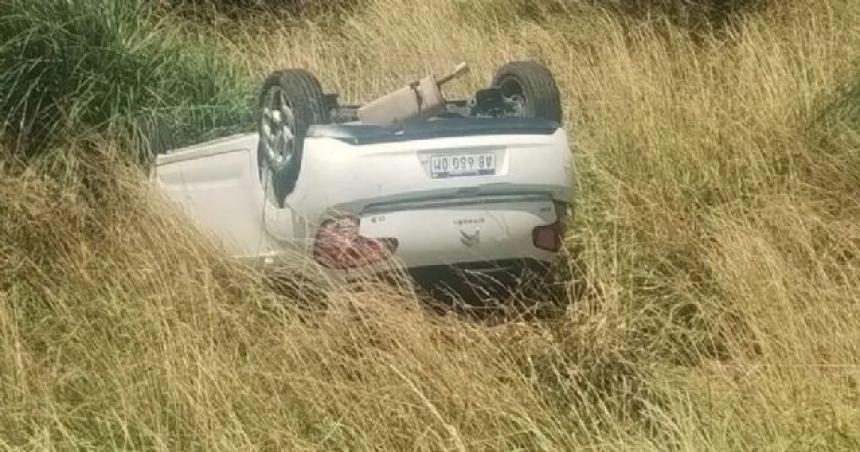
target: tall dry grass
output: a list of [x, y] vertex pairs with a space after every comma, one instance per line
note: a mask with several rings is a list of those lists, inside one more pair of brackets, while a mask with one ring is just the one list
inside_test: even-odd
[[561, 84], [578, 167], [576, 220], [567, 239], [579, 283], [570, 283], [572, 305], [564, 315], [548, 320], [493, 323], [427, 312], [412, 294], [385, 288], [329, 291], [324, 308], [270, 292], [253, 272], [224, 257], [153, 196], [136, 170], [117, 159], [87, 156], [56, 163], [3, 164], [0, 182], [0, 354], [0, 444], [9, 448], [238, 449], [313, 450], [550, 450], [855, 449], [860, 447], [860, 390], [858, 384], [860, 257], [860, 131], [857, 110], [860, 4], [849, 0], [780, 2], [743, 17], [719, 32], [695, 36], [669, 21], [629, 19], [583, 3], [566, 2], [567, 9], [522, 20], [490, 2], [370, 0], [342, 23], [284, 20], [273, 14], [224, 32], [219, 45], [236, 50], [227, 56], [257, 76], [279, 67], [307, 67], [350, 100], [366, 100], [427, 71], [442, 71], [464, 58], [473, 64], [473, 74], [454, 88], [462, 94], [485, 84], [496, 66], [509, 59], [531, 56], [551, 66]]

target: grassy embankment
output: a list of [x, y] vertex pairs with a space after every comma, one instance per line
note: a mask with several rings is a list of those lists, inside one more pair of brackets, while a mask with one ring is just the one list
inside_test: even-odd
[[[370, 0], [338, 22], [305, 20], [293, 25], [267, 16], [207, 29], [164, 14], [105, 8], [114, 2], [84, 1], [38, 5], [0, 0], [4, 158], [0, 172], [0, 447], [43, 449], [91, 448], [174, 449], [579, 449], [855, 449], [860, 447], [860, 295], [860, 70], [860, 4], [850, 0], [776, 2], [712, 33], [572, 4], [522, 21], [492, 2]], [[565, 316], [546, 321], [496, 324], [425, 313], [412, 297], [382, 290], [359, 294], [333, 289], [326, 309], [311, 315], [259, 285], [253, 272], [238, 268], [149, 193], [138, 170], [115, 156], [131, 154], [153, 117], [201, 128], [234, 124], [247, 113], [247, 87], [271, 68], [306, 66], [350, 100], [368, 99], [429, 70], [441, 72], [462, 59], [473, 63], [473, 75], [456, 87], [463, 92], [483, 84], [501, 61], [521, 57], [536, 57], [551, 66], [561, 83], [580, 174], [576, 220], [567, 240], [582, 287]], [[40, 147], [19, 138], [39, 131]]]

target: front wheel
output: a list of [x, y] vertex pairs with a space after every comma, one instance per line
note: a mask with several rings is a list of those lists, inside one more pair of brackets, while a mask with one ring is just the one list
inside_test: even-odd
[[325, 107], [325, 99], [319, 81], [309, 72], [299, 69], [288, 69], [275, 72], [265, 79], [258, 102], [257, 126], [259, 135], [258, 154], [258, 166], [260, 177], [269, 200], [279, 207], [283, 207], [285, 198], [295, 187], [300, 171], [305, 136], [309, 127], [314, 124], [324, 124], [329, 122], [328, 113]]
[[499, 89], [504, 99], [513, 106], [517, 116], [527, 118], [536, 118], [552, 120], [560, 123], [562, 119], [562, 109], [559, 89], [554, 77], [547, 67], [532, 61], [519, 61], [509, 63], [501, 67], [496, 73], [490, 87]]

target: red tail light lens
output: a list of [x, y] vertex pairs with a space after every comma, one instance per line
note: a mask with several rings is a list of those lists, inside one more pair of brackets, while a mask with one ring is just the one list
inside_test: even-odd
[[364, 266], [383, 261], [391, 257], [398, 247], [398, 240], [391, 238], [370, 238], [362, 237], [359, 233], [360, 221], [358, 217], [349, 216], [336, 219], [331, 219], [324, 222], [318, 231], [315, 240], [313, 254], [316, 261], [327, 268], [338, 269], [346, 269]]
[[555, 222], [549, 225], [535, 227], [532, 234], [534, 247], [552, 252], [558, 252], [561, 248], [565, 229], [564, 222], [566, 215], [566, 206], [560, 203], [555, 205], [558, 218]]
[[535, 247], [548, 251], [557, 252], [561, 247], [561, 238], [560, 223], [557, 222], [549, 225], [536, 227], [533, 231], [533, 243]]

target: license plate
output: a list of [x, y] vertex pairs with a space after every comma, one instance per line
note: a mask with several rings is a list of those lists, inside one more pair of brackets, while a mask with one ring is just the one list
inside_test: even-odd
[[482, 153], [478, 154], [460, 154], [438, 155], [431, 157], [431, 178], [446, 178], [462, 176], [468, 176], [491, 175], [495, 174], [496, 164], [495, 153]]

